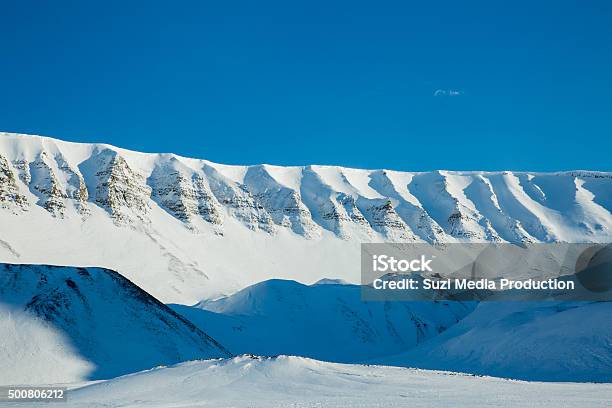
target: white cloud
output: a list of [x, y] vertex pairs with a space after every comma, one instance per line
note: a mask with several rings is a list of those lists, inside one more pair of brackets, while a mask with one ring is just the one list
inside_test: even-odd
[[434, 97], [445, 96], [459, 96], [463, 94], [463, 92], [455, 89], [447, 89], [449, 90], [443, 89], [438, 89], [434, 91], [433, 95]]

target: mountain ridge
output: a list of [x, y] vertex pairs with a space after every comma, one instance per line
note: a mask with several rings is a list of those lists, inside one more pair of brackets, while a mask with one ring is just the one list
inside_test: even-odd
[[435, 171], [429, 172], [401, 172], [390, 170], [364, 170], [330, 166], [231, 166], [169, 154], [140, 153], [104, 144], [82, 144], [43, 137], [0, 133], [0, 223], [5, 227], [0, 233], [0, 261], [102, 267], [116, 270], [166, 303], [194, 304], [203, 299], [230, 293], [268, 278], [292, 279], [308, 284], [329, 276], [359, 283], [359, 244], [366, 242], [419, 242], [436, 243], [459, 242], [608, 242], [612, 241], [612, 172], [573, 171], [552, 173]]
[[[522, 242], [571, 240], [571, 235], [555, 228], [573, 211], [592, 218], [588, 225], [584, 220], [574, 223], [583, 227], [582, 238], [609, 236], [610, 195], [601, 189], [602, 180], [612, 180], [612, 172], [574, 171], [547, 173], [512, 172], [464, 172], [437, 170], [429, 172], [399, 172], [391, 170], [365, 170], [336, 166], [313, 165], [284, 167], [262, 164], [250, 166], [228, 166], [166, 153], [141, 153], [108, 145], [66, 142], [46, 137], [0, 133], [0, 180], [4, 185], [0, 198], [6, 208], [11, 200], [15, 202], [13, 210], [25, 210], [29, 206], [28, 191], [38, 197], [37, 203], [54, 215], [64, 216], [66, 201], [75, 201], [82, 215], [87, 213], [88, 202], [106, 209], [117, 223], [128, 223], [134, 220], [146, 221], [151, 200], [193, 229], [197, 229], [192, 218], [198, 217], [222, 230], [222, 207], [250, 228], [275, 233], [278, 227], [286, 227], [307, 238], [317, 237], [325, 228], [341, 238], [348, 238], [352, 233], [346, 229], [362, 230], [365, 236], [404, 241], [445, 242], [465, 239], [472, 240]], [[554, 184], [570, 184], [560, 193], [553, 188], [543, 191], [543, 185], [551, 188], [551, 176]], [[549, 200], [547, 193], [564, 202], [560, 210]], [[512, 194], [501, 202], [507, 190]]]
[[612, 177], [612, 171], [604, 171], [588, 169], [573, 169], [549, 171], [509, 170], [463, 170], [437, 169], [413, 171], [390, 168], [373, 168], [353, 167], [327, 163], [315, 163], [304, 165], [282, 165], [270, 163], [238, 164], [225, 164], [202, 158], [191, 157], [171, 152], [147, 152], [125, 148], [107, 143], [101, 142], [80, 142], [64, 140], [59, 137], [25, 133], [0, 131], [0, 137], [35, 138], [68, 145], [89, 146], [108, 148], [122, 152], [143, 155], [166, 156], [174, 156], [179, 159], [207, 162], [216, 165], [230, 167], [272, 167], [289, 169], [296, 168], [303, 168], [312, 166], [319, 167], [335, 167], [344, 169], [369, 171], [373, 172], [380, 171], [388, 171], [402, 173], [411, 173], [415, 174], [426, 173], [437, 171], [460, 174], [494, 174], [507, 172], [518, 173], [527, 173], [537, 175], [547, 174], [548, 175], [557, 175], [571, 173], [581, 174], [590, 173], [594, 175], [602, 174]]

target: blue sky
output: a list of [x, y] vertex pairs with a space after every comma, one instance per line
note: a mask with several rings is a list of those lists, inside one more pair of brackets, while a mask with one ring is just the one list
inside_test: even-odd
[[47, 135], [73, 141], [104, 142], [140, 151], [176, 153], [224, 163], [333, 164], [363, 168], [552, 171], [568, 169], [612, 170], [612, 1], [361, 2], [357, 1], [219, 2], [2, 1], [0, 16], [0, 130]]

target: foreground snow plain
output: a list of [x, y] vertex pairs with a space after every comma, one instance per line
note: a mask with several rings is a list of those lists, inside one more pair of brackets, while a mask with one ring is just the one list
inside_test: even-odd
[[354, 407], [501, 407], [607, 407], [612, 399], [612, 384], [526, 382], [443, 372], [379, 366], [351, 365], [323, 362], [306, 358], [285, 356], [267, 358], [240, 356], [231, 359], [192, 361], [169, 367], [161, 367], [73, 389], [68, 395], [68, 402], [60, 404], [65, 407], [234, 407], [238, 408], [289, 407]]

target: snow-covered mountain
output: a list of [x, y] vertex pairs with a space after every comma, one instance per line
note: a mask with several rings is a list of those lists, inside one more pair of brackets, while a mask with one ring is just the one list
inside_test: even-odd
[[309, 286], [292, 281], [278, 280], [265, 281], [223, 298], [204, 301], [194, 306], [176, 305], [165, 306], [115, 272], [103, 269], [0, 264], [0, 350], [4, 357], [0, 363], [0, 383], [57, 383], [110, 378], [163, 364], [235, 354], [277, 355], [287, 354], [343, 363], [372, 363], [454, 371], [539, 381], [610, 382], [612, 369], [610, 302], [469, 302], [447, 301], [408, 302], [361, 302], [359, 286], [328, 280]]
[[244, 289], [230, 296], [216, 300], [203, 302], [195, 306], [171, 305], [172, 308], [225, 345], [235, 354], [276, 355], [281, 354], [305, 356], [327, 361], [354, 363], [409, 350], [448, 329], [473, 311], [475, 304], [458, 302], [361, 302], [360, 286], [341, 284], [318, 284], [307, 286], [294, 281], [278, 280], [269, 280]]
[[231, 355], [222, 345], [188, 321], [114, 271], [98, 268], [80, 268], [0, 264], [0, 375], [0, 384], [29, 384], [78, 381], [113, 377], [157, 366], [195, 359], [226, 357]]
[[473, 373], [536, 381], [612, 382], [612, 302], [483, 302], [469, 315], [440, 335], [402, 354], [371, 360], [375, 363]]
[[192, 304], [206, 297], [229, 293], [270, 278], [294, 279], [308, 284], [323, 278], [338, 278], [357, 283], [359, 276], [359, 242], [445, 242], [466, 241], [553, 242], [610, 242], [612, 235], [612, 173], [577, 171], [557, 173], [435, 171], [422, 173], [409, 173], [386, 170], [361, 170], [330, 166], [279, 167], [270, 165], [230, 166], [168, 154], [144, 154], [101, 144], [77, 144], [44, 137], [2, 133], [0, 143], [0, 261], [9, 262], [104, 266], [118, 271], [164, 302]]
[[271, 280], [249, 287], [231, 296], [193, 306], [175, 305], [170, 306], [238, 354], [274, 355], [281, 354], [304, 356], [326, 361], [350, 363], [371, 363], [452, 371], [538, 381], [612, 382], [612, 302], [502, 301], [473, 302], [443, 301], [411, 302], [361, 302], [359, 286], [342, 284], [320, 284], [307, 286], [291, 281]]

